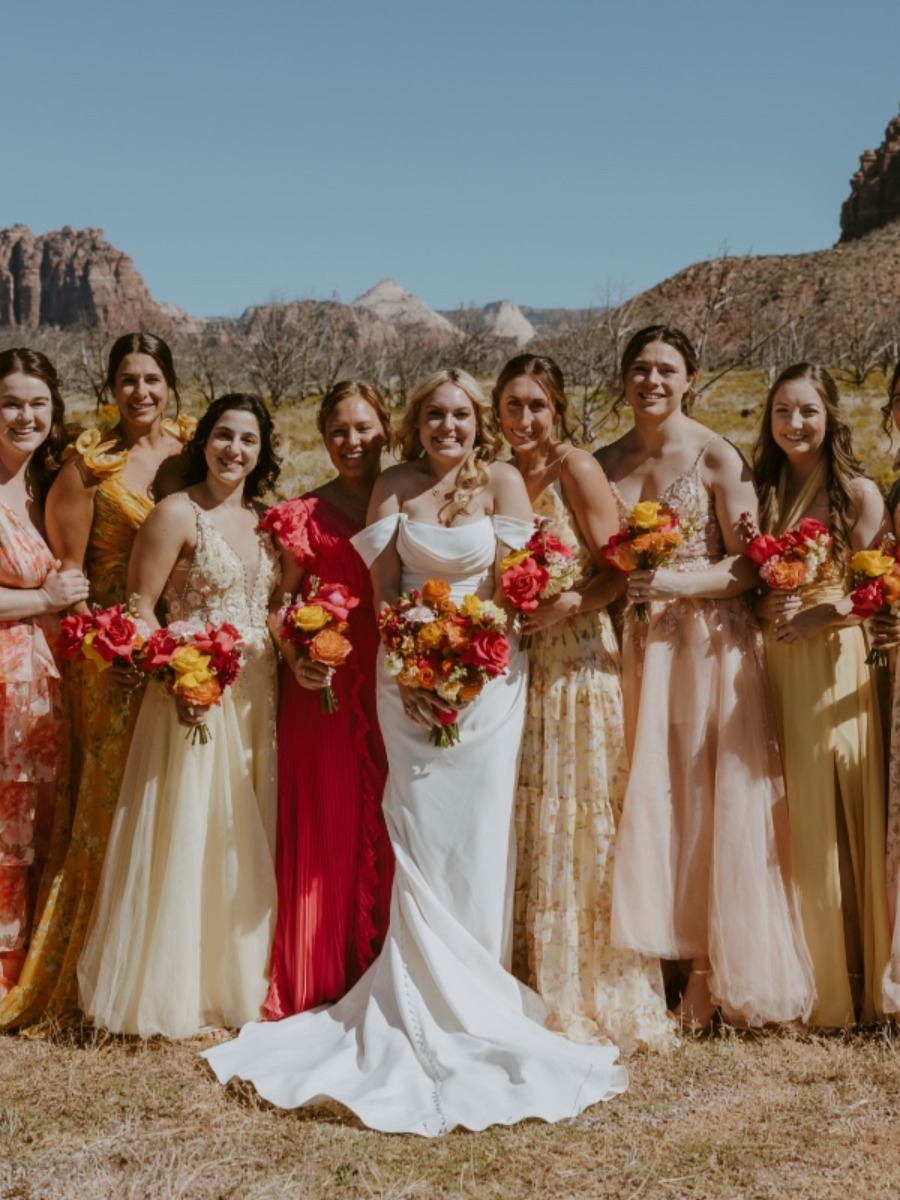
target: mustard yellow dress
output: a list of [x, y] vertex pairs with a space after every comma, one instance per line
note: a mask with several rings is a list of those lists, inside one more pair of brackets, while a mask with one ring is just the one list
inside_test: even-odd
[[[859, 1021], [869, 1024], [883, 1016], [881, 981], [890, 953], [885, 872], [885, 786], [879, 701], [873, 671], [865, 662], [867, 650], [859, 624], [828, 629], [800, 643], [780, 644], [768, 626], [763, 633], [787, 789], [792, 860], [805, 936], [813, 960], [817, 997], [811, 1024], [822, 1027], [843, 1027], [857, 1020], [846, 959], [844, 919], [838, 849], [838, 812], [842, 814], [849, 847], [862, 945], [863, 973]], [[847, 583], [838, 564], [828, 562], [817, 581], [801, 590], [804, 607], [846, 595]], [[788, 511], [781, 503], [776, 535], [798, 525], [825, 481], [825, 464], [821, 464]], [[782, 478], [779, 500], [785, 491]]]
[[[632, 950], [611, 947], [612, 882], [616, 838], [628, 779], [618, 643], [608, 613], [600, 611], [576, 615], [534, 635], [529, 652], [529, 690], [516, 802], [517, 867], [514, 938], [514, 973], [540, 994], [549, 1011], [548, 1026], [577, 1042], [613, 1042], [627, 1055], [638, 1049], [665, 1050], [677, 1044], [672, 1019], [668, 1016], [659, 961]], [[535, 513], [550, 520], [566, 540], [575, 543], [583, 581], [595, 572], [591, 555], [566, 504], [558, 481], [553, 481], [535, 501]]]
[[[125, 697], [106, 673], [98, 675], [89, 663], [67, 662], [63, 682], [63, 700], [70, 733], [69, 779], [58, 795], [47, 865], [42, 876], [31, 943], [16, 986], [0, 1001], [0, 1029], [25, 1029], [35, 1037], [80, 1020], [76, 968], [97, 891], [109, 833], [143, 689]], [[154, 505], [150, 497], [134, 492], [120, 480], [127, 461], [127, 451], [112, 452], [115, 442], [103, 442], [98, 430], [88, 430], [74, 444], [84, 470], [99, 481], [95, 496], [95, 509], [84, 567], [91, 584], [90, 603], [105, 607], [124, 601], [128, 563], [135, 535]]]

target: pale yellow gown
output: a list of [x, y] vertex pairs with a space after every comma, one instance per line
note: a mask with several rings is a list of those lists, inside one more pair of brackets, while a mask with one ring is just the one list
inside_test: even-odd
[[[889, 943], [885, 872], [885, 787], [880, 713], [873, 671], [865, 662], [867, 650], [861, 626], [855, 624], [827, 629], [802, 642], [783, 644], [776, 640], [770, 627], [765, 630], [766, 653], [786, 780], [794, 877], [798, 891], [805, 935], [814, 964], [817, 998], [811, 1023], [824, 1027], [842, 1027], [856, 1020], [845, 947], [844, 914], [838, 852], [838, 813], [846, 829], [861, 932], [863, 969], [860, 1021], [870, 1023], [883, 1015], [881, 981], [889, 956]], [[840, 567], [830, 562], [815, 583], [801, 590], [804, 607], [826, 600], [839, 600], [848, 589]], [[797, 526], [825, 482], [825, 464], [809, 480], [789, 510], [781, 506], [776, 535]]]

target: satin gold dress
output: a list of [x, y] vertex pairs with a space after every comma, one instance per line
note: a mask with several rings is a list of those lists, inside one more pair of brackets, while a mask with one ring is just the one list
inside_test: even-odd
[[[785, 645], [775, 639], [771, 626], [764, 630], [766, 655], [786, 779], [793, 867], [806, 939], [814, 964], [817, 999], [810, 1023], [823, 1027], [843, 1027], [857, 1020], [846, 958], [843, 902], [839, 865], [838, 814], [846, 830], [863, 954], [862, 991], [859, 1019], [868, 1024], [884, 1016], [880, 982], [890, 955], [885, 872], [885, 785], [879, 704], [873, 671], [865, 662], [867, 650], [861, 626], [853, 625], [826, 629], [805, 641]], [[837, 564], [827, 563], [818, 581], [800, 590], [805, 608], [822, 601], [842, 599], [848, 584]], [[825, 482], [824, 463], [811, 477], [789, 510], [780, 504], [781, 514], [774, 532], [778, 535], [797, 525]], [[781, 477], [779, 499], [783, 498], [785, 477]]]

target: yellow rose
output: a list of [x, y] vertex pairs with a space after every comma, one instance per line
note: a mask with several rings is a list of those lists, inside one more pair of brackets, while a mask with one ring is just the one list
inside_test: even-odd
[[176, 652], [171, 661], [171, 665], [177, 676], [172, 685], [174, 691], [189, 689], [196, 687], [212, 678], [212, 674], [209, 670], [210, 656], [201, 654], [194, 646], [183, 646]]
[[482, 602], [476, 595], [469, 595], [464, 597], [460, 607], [460, 612], [465, 616], [476, 621], [481, 616], [482, 608]]
[[434, 621], [425, 625], [418, 630], [417, 640], [419, 647], [424, 650], [435, 649], [439, 647], [444, 637], [444, 629], [440, 622]]
[[320, 605], [308, 604], [299, 608], [293, 615], [293, 624], [306, 632], [312, 632], [324, 628], [331, 620], [331, 614]]
[[93, 643], [98, 631], [94, 629], [88, 632], [85, 636], [82, 643], [82, 651], [84, 658], [92, 663], [98, 673], [107, 669], [113, 664], [101, 656], [97, 651], [93, 649]]
[[500, 566], [501, 571], [505, 571], [511, 567], [521, 563], [530, 556], [530, 551], [526, 549], [523, 549], [513, 552], [508, 555], [501, 561]]
[[895, 560], [889, 556], [876, 549], [859, 551], [852, 556], [850, 566], [852, 572], [864, 575], [870, 578], [877, 578], [885, 575], [895, 566]]
[[668, 523], [670, 519], [669, 515], [660, 516], [661, 503], [654, 501], [645, 501], [637, 504], [633, 507], [629, 524], [643, 530], [654, 530]]

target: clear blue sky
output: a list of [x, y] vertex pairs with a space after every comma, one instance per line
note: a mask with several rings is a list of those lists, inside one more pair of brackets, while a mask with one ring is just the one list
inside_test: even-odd
[[613, 292], [635, 293], [727, 244], [733, 253], [790, 253], [822, 248], [837, 241], [839, 210], [861, 150], [878, 144], [900, 101], [900, 2], [894, 0], [511, 0], [155, 0], [6, 0], [0, 3], [5, 154], [0, 181], [0, 226], [23, 222], [38, 234], [66, 225], [102, 227], [113, 245], [131, 255], [155, 297], [203, 315], [231, 314], [276, 295], [352, 298], [390, 274], [435, 308], [508, 297], [537, 306], [585, 306]]

